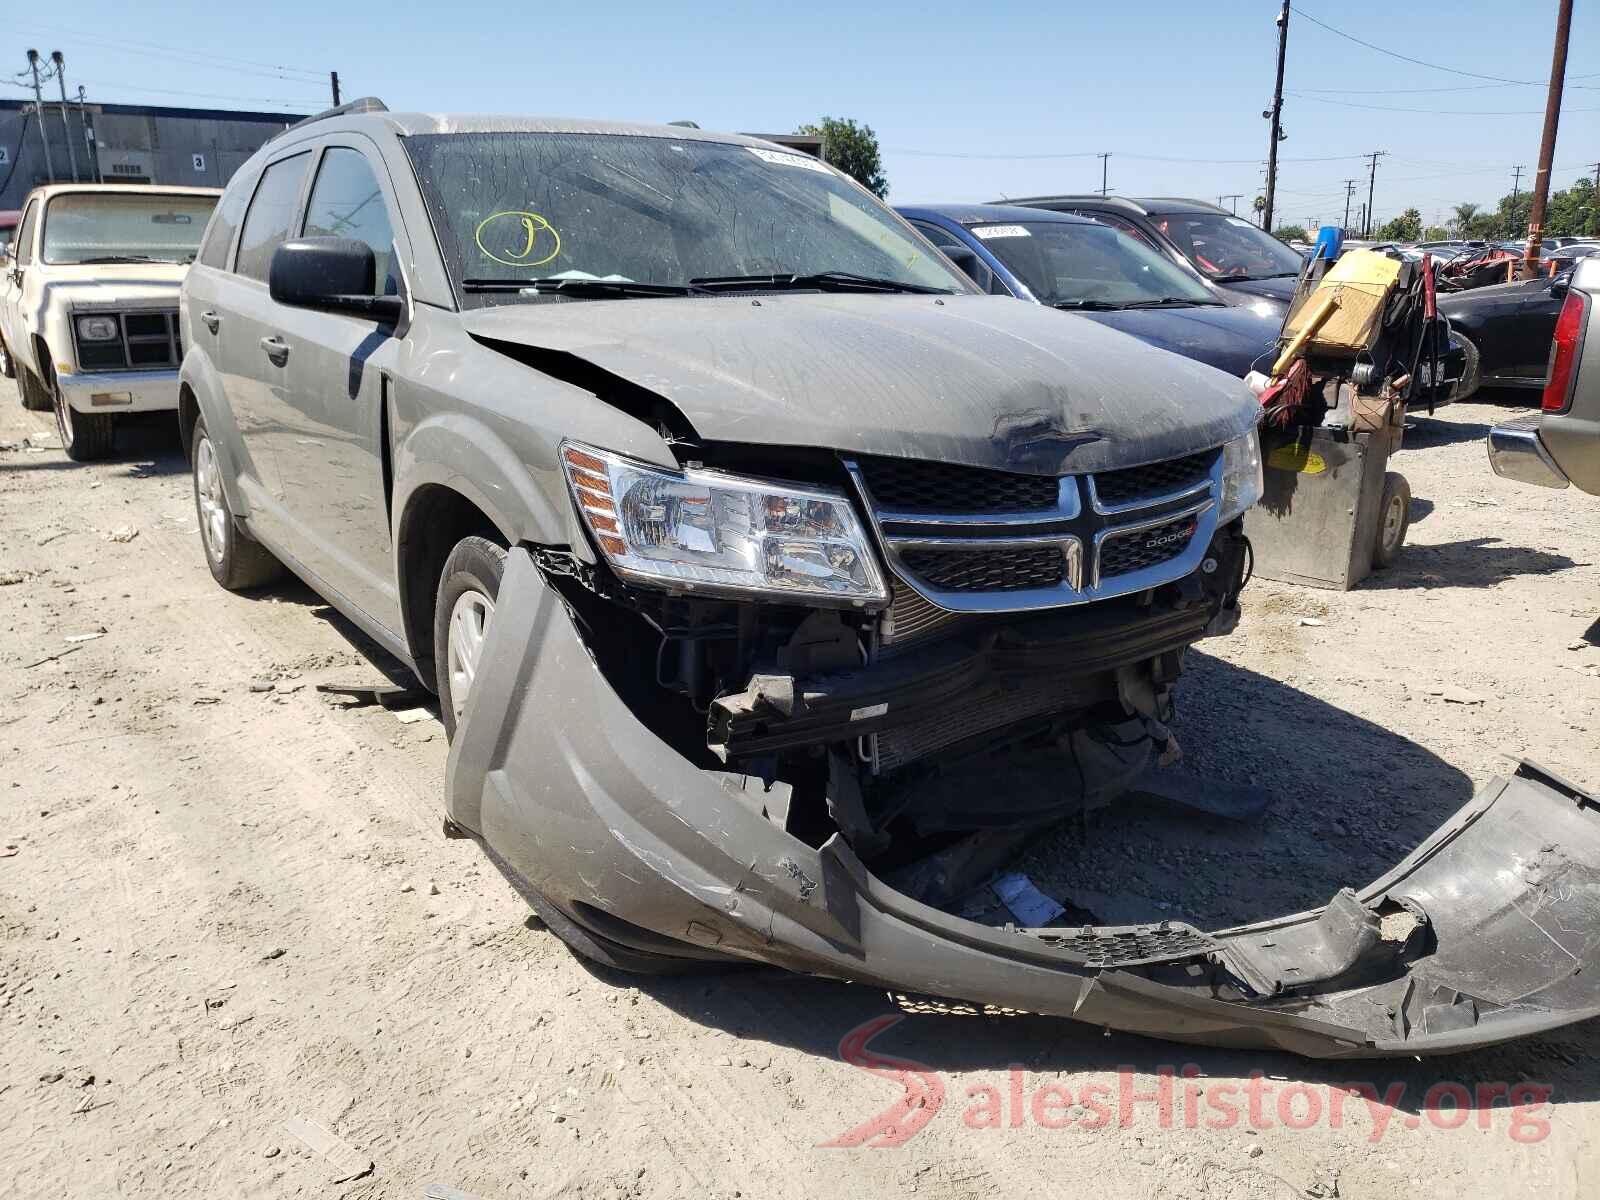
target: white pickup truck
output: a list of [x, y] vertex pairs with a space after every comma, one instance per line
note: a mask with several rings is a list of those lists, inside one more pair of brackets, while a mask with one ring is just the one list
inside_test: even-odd
[[40, 411], [53, 406], [64, 450], [72, 460], [101, 458], [112, 450], [118, 414], [177, 409], [177, 378], [182, 356], [177, 316], [178, 292], [221, 192], [217, 189], [149, 186], [60, 184], [37, 188], [28, 196], [15, 237], [0, 260], [0, 370], [15, 377], [23, 406]]

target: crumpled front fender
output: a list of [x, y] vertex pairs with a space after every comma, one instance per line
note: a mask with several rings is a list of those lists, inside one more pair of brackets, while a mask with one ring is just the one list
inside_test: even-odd
[[1391, 872], [1361, 889], [1346, 889], [1322, 908], [1211, 934], [1177, 922], [1127, 927], [994, 928], [919, 903], [878, 879], [837, 834], [818, 849], [790, 835], [765, 812], [758, 783], [694, 766], [638, 721], [596, 667], [566, 608], [524, 548], [510, 552], [484, 660], [449, 755], [448, 812], [526, 883], [569, 914], [595, 913], [679, 944], [905, 992], [1073, 1018], [1109, 1028], [1204, 1044], [1282, 1049], [1321, 1059], [1436, 1054], [1482, 1046], [1580, 1021], [1600, 1013], [1600, 980], [1586, 967], [1600, 939], [1600, 801], [1530, 764], [1488, 785]]

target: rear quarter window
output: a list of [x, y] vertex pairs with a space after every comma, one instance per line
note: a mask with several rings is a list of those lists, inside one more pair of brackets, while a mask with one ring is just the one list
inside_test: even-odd
[[237, 176], [224, 193], [214, 212], [212, 220], [206, 232], [197, 262], [221, 270], [226, 270], [229, 252], [247, 201], [254, 184], [254, 175], [247, 178]]

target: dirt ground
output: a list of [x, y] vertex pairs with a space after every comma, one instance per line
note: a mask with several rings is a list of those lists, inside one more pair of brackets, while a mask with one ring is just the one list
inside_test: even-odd
[[[9, 395], [0, 406], [0, 892], [0, 1193], [10, 1197], [800, 1197], [820, 1195], [1191, 1197], [1592, 1196], [1600, 1169], [1599, 1025], [1453, 1059], [1337, 1065], [1168, 1044], [1035, 1017], [906, 1016], [878, 991], [759, 973], [635, 984], [586, 971], [545, 931], [472, 843], [441, 837], [442, 727], [375, 708], [336, 708], [313, 689], [318, 682], [382, 682], [382, 663], [347, 623], [298, 585], [240, 598], [215, 587], [202, 561], [185, 462], [165, 420], [125, 431], [117, 458], [79, 467], [56, 450], [47, 414], [24, 413]], [[1397, 462], [1418, 498], [1403, 564], [1346, 595], [1254, 582], [1239, 633], [1194, 653], [1175, 726], [1193, 770], [1265, 786], [1277, 799], [1265, 819], [1244, 827], [1137, 805], [1037, 848], [1029, 866], [1040, 886], [1083, 902], [1212, 922], [1303, 907], [1379, 873], [1519, 753], [1600, 790], [1600, 500], [1512, 485], [1488, 472], [1481, 439], [1504, 406], [1467, 402], [1417, 424]], [[909, 1093], [919, 1097], [899, 1143], [867, 1124]], [[1521, 1105], [1458, 1113], [1459, 1096], [1502, 1084]], [[1179, 1072], [1164, 1112], [1161, 1069]], [[863, 1059], [863, 1024], [884, 1024]], [[1382, 1105], [1343, 1091], [1370, 1086]]]

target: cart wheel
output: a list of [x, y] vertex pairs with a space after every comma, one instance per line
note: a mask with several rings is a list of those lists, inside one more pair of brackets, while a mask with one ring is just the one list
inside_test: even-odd
[[1373, 556], [1374, 568], [1386, 568], [1395, 562], [1403, 546], [1410, 522], [1411, 494], [1408, 482], [1401, 474], [1390, 472], [1385, 475], [1377, 535]]

